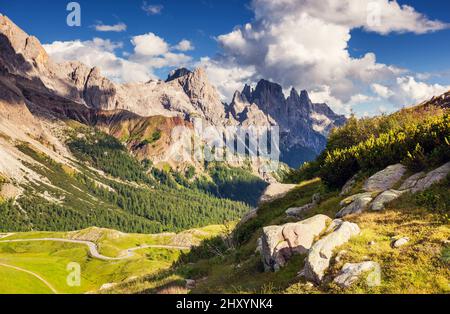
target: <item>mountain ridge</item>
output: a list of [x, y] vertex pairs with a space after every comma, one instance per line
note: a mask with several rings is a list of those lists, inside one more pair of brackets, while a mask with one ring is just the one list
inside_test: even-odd
[[[118, 84], [103, 76], [100, 69], [96, 67], [91, 68], [77, 61], [58, 63], [53, 62], [37, 39], [25, 33], [6, 16], [0, 16], [1, 45], [11, 47], [1, 51], [1, 66], [5, 71], [29, 78], [38, 79], [41, 85], [57, 95], [94, 109], [103, 110], [127, 110], [144, 117], [157, 116], [175, 117], [180, 116], [191, 123], [194, 118], [199, 117], [214, 126], [221, 128], [227, 125], [239, 125], [244, 126], [255, 125], [262, 126], [279, 125], [282, 137], [280, 147], [283, 155], [296, 148], [303, 147], [317, 154], [325, 148], [326, 136], [332, 128], [343, 124], [345, 117], [337, 115], [324, 103], [321, 110], [315, 110], [318, 106], [311, 103], [306, 91], [298, 95], [294, 88], [286, 99], [280, 85], [261, 79], [254, 90], [245, 85], [241, 94], [246, 97], [240, 101], [244, 103], [243, 110], [234, 110], [237, 102], [232, 102], [228, 105], [223, 103], [215, 86], [211, 85], [203, 68], [199, 68], [192, 71], [185, 68], [177, 69], [171, 72], [166, 81], [151, 81], [143, 83]], [[290, 164], [295, 167], [300, 164]], [[236, 116], [244, 111], [243, 115]], [[296, 124], [295, 119], [299, 120]]]

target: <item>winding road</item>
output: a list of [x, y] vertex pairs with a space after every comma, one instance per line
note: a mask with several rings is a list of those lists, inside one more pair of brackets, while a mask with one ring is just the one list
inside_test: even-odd
[[86, 245], [89, 250], [89, 255], [93, 258], [105, 261], [109, 261], [122, 260], [130, 258], [134, 256], [134, 252], [141, 249], [153, 248], [158, 249], [190, 250], [192, 247], [184, 246], [162, 245], [144, 245], [132, 248], [127, 249], [120, 252], [119, 257], [111, 257], [105, 256], [99, 253], [97, 246], [94, 242], [87, 241], [81, 240], [77, 240], [58, 238], [37, 238], [35, 239], [24, 239], [4, 240], [0, 241], [0, 243], [34, 242], [40, 242], [44, 241], [68, 243]]
[[39, 280], [43, 283], [55, 294], [57, 294], [58, 293], [54, 287], [47, 281], [43, 278], [37, 274], [35, 273], [22, 268], [6, 264], [0, 263], [0, 267], [1, 266], [9, 268], [22, 272], [26, 273], [33, 276]]
[[[97, 246], [94, 242], [87, 241], [81, 240], [77, 240], [58, 238], [37, 238], [35, 239], [21, 239], [5, 240], [1, 240], [0, 243], [36, 242], [48, 241], [51, 242], [58, 242], [85, 245], [89, 248], [89, 255], [93, 258], [105, 261], [109, 261], [122, 260], [130, 258], [134, 256], [134, 252], [141, 249], [151, 248], [160, 249], [188, 250], [192, 247], [184, 246], [162, 245], [144, 245], [127, 249], [120, 252], [119, 257], [111, 257], [105, 256], [99, 253]], [[54, 294], [58, 293], [54, 287], [47, 281], [43, 278], [37, 274], [28, 270], [15, 266], [10, 265], [8, 264], [0, 263], [0, 266], [9, 268], [29, 274], [36, 278], [46, 285]], [[14, 234], [0, 234], [0, 239], [3, 239]]]

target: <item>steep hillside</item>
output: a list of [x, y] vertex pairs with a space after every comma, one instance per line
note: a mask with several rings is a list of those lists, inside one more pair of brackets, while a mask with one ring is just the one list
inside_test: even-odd
[[[332, 179], [340, 175], [350, 178], [345, 185], [336, 180], [330, 180], [329, 174], [321, 170], [332, 160], [320, 157], [313, 163], [306, 166], [289, 177], [297, 186], [293, 188], [290, 184], [276, 189], [284, 193], [273, 196], [259, 205], [257, 210], [250, 211], [227, 238], [220, 237], [208, 240], [204, 244], [181, 257], [179, 263], [156, 278], [153, 275], [114, 288], [116, 292], [139, 292], [151, 285], [153, 293], [170, 285], [174, 290], [182, 278], [192, 280], [191, 293], [449, 293], [450, 125], [446, 106], [434, 106], [434, 102], [404, 110], [389, 116], [360, 120], [353, 118], [343, 127], [333, 132], [326, 156], [346, 147], [355, 147], [349, 150], [356, 159], [355, 168], [339, 168], [335, 164]], [[408, 147], [413, 149], [420, 143], [424, 150], [408, 151]], [[357, 149], [365, 149], [365, 153], [360, 156]], [[393, 137], [383, 138], [389, 133]]]

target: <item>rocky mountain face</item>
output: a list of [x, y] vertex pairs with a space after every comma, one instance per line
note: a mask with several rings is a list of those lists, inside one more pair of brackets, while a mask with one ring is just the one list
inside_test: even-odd
[[[36, 37], [28, 35], [5, 16], [0, 16], [0, 71], [3, 103], [12, 103], [11, 97], [15, 99], [16, 108], [11, 110], [11, 105], [2, 105], [2, 116], [12, 121], [12, 114], [19, 121], [29, 122], [19, 124], [23, 127], [34, 127], [36, 133], [38, 129], [42, 132], [39, 119], [43, 118], [58, 121], [70, 119], [86, 124], [99, 126], [115, 135], [130, 127], [130, 117], [134, 121], [131, 125], [147, 126], [151, 124], [151, 132], [162, 131], [169, 131], [167, 127], [161, 127], [160, 131], [151, 117], [163, 117], [162, 126], [188, 126], [196, 118], [200, 118], [208, 124], [221, 128], [228, 125], [243, 126], [280, 126], [281, 160], [296, 168], [304, 161], [312, 159], [325, 147], [327, 134], [332, 128], [345, 123], [345, 117], [337, 115], [325, 104], [313, 104], [304, 90], [299, 94], [294, 88], [286, 99], [280, 85], [262, 79], [253, 90], [248, 84], [241, 92], [237, 92], [229, 105], [223, 103], [216, 88], [210, 83], [204, 70], [200, 68], [193, 71], [183, 68], [171, 72], [166, 81], [153, 80], [145, 83], [121, 84], [116, 83], [103, 76], [99, 67], [90, 68], [77, 61], [58, 63], [53, 62]], [[133, 143], [126, 143], [130, 148], [139, 147], [139, 156], [156, 149], [144, 148], [146, 139], [134, 136]], [[157, 150], [163, 155], [149, 157], [159, 160], [164, 160], [164, 153], [176, 140], [164, 137], [164, 145]], [[150, 131], [139, 128], [138, 134], [148, 135]], [[104, 122], [105, 115], [109, 117], [107, 127]]]
[[280, 129], [280, 145], [282, 160], [286, 162], [291, 166], [296, 167], [311, 157], [321, 152], [324, 148], [326, 144], [326, 137], [332, 128], [342, 125], [346, 122], [346, 118], [333, 112], [326, 104], [314, 104], [310, 99], [307, 91], [303, 91], [299, 94], [294, 88], [291, 89], [290, 95], [286, 98], [280, 85], [266, 80], [261, 80], [254, 89], [246, 85], [242, 91], [236, 93], [229, 108], [230, 114], [236, 118], [242, 125], [278, 125]]

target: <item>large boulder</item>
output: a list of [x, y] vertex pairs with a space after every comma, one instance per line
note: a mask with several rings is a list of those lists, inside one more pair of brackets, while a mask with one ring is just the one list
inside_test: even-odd
[[330, 218], [324, 215], [318, 215], [297, 223], [290, 223], [280, 226], [271, 226], [263, 228], [263, 235], [261, 238], [261, 250], [262, 260], [266, 271], [277, 271], [286, 264], [287, 261], [295, 254], [306, 254], [313, 244], [315, 237], [319, 236], [327, 227], [327, 225], [331, 220]]
[[306, 279], [313, 282], [320, 283], [325, 275], [325, 271], [328, 269], [334, 250], [338, 247], [344, 244], [350, 240], [350, 238], [360, 233], [360, 228], [356, 224], [348, 222], [341, 222], [336, 225], [336, 229], [315, 243], [311, 248], [305, 262], [305, 267], [303, 272]]
[[340, 218], [344, 217], [348, 215], [360, 213], [366, 210], [368, 206], [373, 199], [372, 192], [367, 192], [369, 193], [363, 193], [354, 195], [344, 200], [340, 203], [341, 206], [346, 205], [348, 205], [343, 208], [336, 214], [336, 218]]
[[450, 172], [450, 162], [430, 172], [425, 175], [423, 172], [414, 175], [409, 178], [404, 182], [400, 188], [400, 190], [405, 190], [410, 192], [415, 193], [421, 192], [432, 186], [432, 185], [441, 181], [445, 179]]
[[384, 192], [377, 196], [372, 203], [370, 207], [371, 210], [378, 211], [384, 210], [386, 204], [400, 197], [404, 192], [390, 189]]
[[363, 274], [367, 274], [367, 282], [369, 286], [377, 286], [381, 284], [381, 269], [379, 264], [375, 262], [369, 261], [364, 262], [355, 264], [349, 263], [345, 264], [336, 278], [335, 276], [334, 282], [342, 288], [347, 288], [360, 279]]
[[395, 164], [397, 165], [392, 165], [370, 177], [365, 183], [363, 189], [368, 192], [381, 191], [385, 191], [392, 188], [402, 178], [406, 171], [406, 167], [400, 164]]

